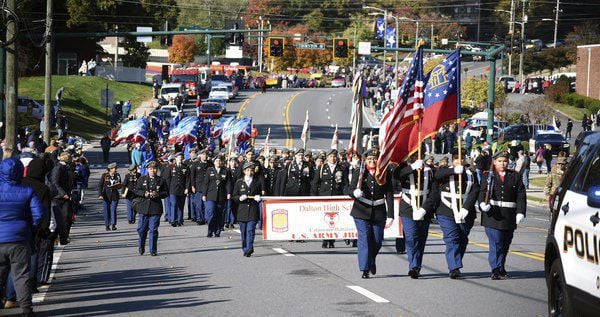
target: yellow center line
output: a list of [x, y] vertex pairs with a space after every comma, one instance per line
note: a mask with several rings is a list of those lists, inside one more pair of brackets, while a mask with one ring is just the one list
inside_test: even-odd
[[[509, 253], [528, 258], [544, 262], [544, 255], [540, 253], [533, 252], [527, 251], [517, 251], [509, 250]], [[473, 245], [487, 249], [489, 249], [489, 245], [482, 243], [475, 242], [469, 241], [469, 244]], [[430, 230], [429, 234], [437, 237], [443, 238], [443, 234], [439, 232], [431, 231]]]
[[237, 115], [237, 119], [239, 119], [242, 117], [242, 113], [245, 109], [248, 103], [255, 97], [259, 94], [261, 93], [259, 92], [257, 92], [248, 97], [243, 103], [240, 108]]
[[291, 105], [296, 97], [303, 92], [298, 92], [292, 96], [286, 105], [285, 109], [284, 130], [286, 135], [286, 148], [289, 148], [293, 147], [293, 137], [290, 124], [289, 110]]

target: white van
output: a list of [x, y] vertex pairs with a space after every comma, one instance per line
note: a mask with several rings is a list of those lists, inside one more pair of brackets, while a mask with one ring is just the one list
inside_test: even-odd
[[33, 99], [28, 97], [23, 96], [19, 96], [18, 99], [17, 111], [22, 113], [26, 113], [31, 114], [34, 118], [39, 119], [43, 118], [44, 112], [44, 106]]
[[183, 103], [187, 103], [188, 102], [188, 98], [185, 87], [184, 83], [168, 83], [170, 84], [166, 84], [162, 85], [160, 92], [160, 99], [162, 99], [168, 103], [169, 99], [174, 99], [178, 96], [181, 96], [183, 99]]

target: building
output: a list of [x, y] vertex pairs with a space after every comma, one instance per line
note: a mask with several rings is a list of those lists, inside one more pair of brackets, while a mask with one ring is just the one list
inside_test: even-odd
[[600, 44], [595, 44], [593, 45], [583, 45], [577, 47], [577, 58], [576, 71], [577, 75], [576, 80], [576, 91], [578, 94], [596, 99], [600, 99], [600, 63], [597, 62], [600, 60]]

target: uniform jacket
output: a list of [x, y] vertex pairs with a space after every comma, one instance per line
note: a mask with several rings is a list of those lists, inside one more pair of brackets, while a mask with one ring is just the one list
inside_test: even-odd
[[118, 201], [120, 197], [118, 189], [113, 187], [114, 186], [122, 183], [121, 177], [119, 173], [115, 173], [114, 175], [110, 175], [107, 171], [101, 176], [98, 188], [99, 190], [99, 196], [102, 196], [104, 200], [111, 201]]
[[337, 163], [332, 172], [329, 164], [325, 163], [315, 171], [311, 185], [311, 195], [316, 196], [325, 196], [342, 195], [344, 194], [344, 190], [348, 183], [348, 176], [341, 164]]
[[278, 170], [274, 167], [274, 168], [267, 167], [265, 170], [264, 174], [265, 188], [266, 195], [274, 195], [274, 192]]
[[[433, 185], [432, 190], [423, 207], [426, 210], [436, 210], [436, 214], [446, 216], [451, 218], [455, 218], [453, 207], [457, 212], [460, 211], [458, 202], [458, 198], [455, 198], [454, 205], [452, 200], [449, 196], [451, 193], [451, 179], [453, 179], [455, 196], [459, 194], [459, 175], [454, 174], [454, 168], [442, 167], [434, 175], [435, 181]], [[462, 175], [462, 184], [463, 202], [462, 207], [470, 211], [466, 219], [476, 219], [476, 214], [475, 207], [479, 192], [479, 187], [477, 179], [477, 175], [469, 171], [465, 168]], [[445, 204], [450, 203], [450, 207]]]
[[[238, 204], [237, 215], [237, 220], [242, 222], [251, 221], [258, 221], [260, 218], [260, 214], [259, 203], [254, 200], [254, 195], [263, 195], [263, 189], [264, 185], [260, 178], [254, 177], [249, 187], [243, 178], [236, 180], [233, 192], [233, 200]], [[240, 202], [240, 196], [244, 195], [249, 196], [246, 200]]]
[[[508, 170], [504, 177], [504, 181], [502, 181], [500, 176], [495, 170], [493, 176], [490, 196], [490, 201], [491, 209], [487, 212], [482, 212], [482, 226], [494, 228], [502, 230], [514, 230], [516, 227], [516, 213], [526, 214], [526, 191], [523, 184], [522, 179], [518, 173]], [[478, 202], [483, 202], [485, 199], [488, 181], [488, 176], [487, 174], [482, 177]], [[501, 202], [514, 203], [516, 207], [497, 206], [493, 202]]]
[[134, 198], [135, 196], [134, 192], [136, 187], [137, 182], [140, 178], [141, 177], [140, 173], [134, 172], [136, 173], [129, 173], [125, 175], [123, 182], [123, 192], [124, 194], [127, 189], [127, 193], [125, 198], [130, 200]]
[[230, 173], [228, 169], [224, 167], [220, 168], [218, 173], [215, 167], [210, 167], [207, 172], [202, 189], [203, 196], [207, 196], [206, 200], [215, 201], [223, 201], [227, 200], [227, 195], [232, 193], [232, 182]]
[[277, 182], [279, 187], [277, 191], [281, 196], [306, 196], [310, 194], [310, 182], [312, 178], [312, 170], [308, 163], [303, 161], [299, 166], [294, 160], [282, 169]]
[[547, 175], [545, 182], [544, 190], [544, 194], [547, 196], [554, 195], [560, 183], [564, 173], [561, 169], [557, 168], [557, 166], [554, 166], [551, 170], [550, 174]]
[[[384, 185], [379, 185], [376, 181], [374, 175], [372, 175], [366, 170], [363, 171], [364, 174], [361, 189], [363, 193], [362, 198], [357, 198], [352, 195], [357, 186], [361, 171], [357, 169], [353, 171], [352, 179], [350, 183], [350, 196], [355, 198], [351, 212], [351, 216], [361, 219], [368, 220], [384, 221], [388, 218], [394, 218], [393, 191], [391, 180], [389, 176]], [[385, 203], [373, 204], [365, 202], [367, 201], [378, 201], [382, 199], [386, 202]]]
[[[405, 165], [403, 166], [399, 166], [394, 172], [394, 176], [398, 181], [402, 192], [402, 196], [400, 200], [399, 211], [400, 216], [412, 218], [413, 208], [412, 202], [414, 195], [415, 207], [416, 205], [416, 194], [410, 193], [411, 185], [411, 178], [415, 191], [419, 185], [418, 178], [418, 170], [413, 170], [410, 165]], [[434, 181], [434, 172], [425, 165], [425, 169], [421, 171], [420, 194], [421, 192], [421, 207], [424, 208], [427, 212], [426, 218], [430, 218], [433, 214], [434, 210], [433, 206], [426, 205], [427, 197], [431, 192]]]
[[[148, 175], [144, 175], [137, 182], [134, 192], [137, 197], [141, 197], [141, 201], [137, 204], [135, 208], [138, 213], [146, 215], [161, 215], [163, 212], [163, 205], [161, 199], [168, 196], [167, 186], [163, 178], [156, 176], [152, 178]], [[153, 192], [153, 191], [157, 192], [159, 196], [152, 198], [148, 197], [147, 193]]]
[[212, 163], [208, 161], [201, 161], [199, 160], [192, 163], [191, 168], [190, 181], [192, 187], [193, 185], [198, 193], [201, 189], [206, 173], [207, 169], [212, 166]]
[[181, 196], [185, 195], [185, 190], [190, 187], [190, 169], [187, 165], [182, 163], [179, 166], [175, 165], [171, 166], [167, 171], [167, 175], [165, 175], [165, 179], [168, 185], [169, 194], [174, 195]]
[[2, 161], [0, 165], [0, 243], [21, 242], [29, 241], [32, 237], [32, 228], [39, 225], [47, 212], [44, 207], [33, 188], [21, 184], [24, 168], [21, 162], [15, 158], [9, 158]]

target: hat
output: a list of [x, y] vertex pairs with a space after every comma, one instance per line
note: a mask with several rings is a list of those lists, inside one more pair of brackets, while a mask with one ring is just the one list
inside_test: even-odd
[[175, 155], [175, 157], [180, 156], [184, 156], [182, 152], [177, 152]]
[[152, 161], [150, 162], [145, 166], [148, 168], [156, 168], [158, 167], [158, 163], [156, 161]]
[[117, 168], [117, 164], [113, 162], [113, 163], [108, 164], [107, 169], [109, 169], [109, 170], [113, 168]]
[[338, 151], [334, 149], [332, 149], [332, 151], [331, 149], [327, 155], [329, 156], [330, 155], [338, 156]]
[[557, 164], [567, 164], [567, 158], [565, 157], [558, 157], [557, 162]]
[[426, 161], [430, 161], [428, 160], [434, 161], [435, 160], [433, 156], [430, 156], [426, 158]]
[[304, 155], [304, 149], [301, 148], [299, 149], [295, 152], [295, 155]]
[[304, 156], [308, 157], [312, 157], [312, 152], [310, 151], [306, 151], [304, 155]]
[[373, 156], [378, 156], [379, 154], [378, 150], [374, 148], [370, 148], [372, 149], [369, 149], [364, 152], [363, 153], [364, 157]]
[[129, 171], [136, 170], [137, 168], [136, 164], [134, 163], [132, 163], [129, 167], [128, 169]]
[[509, 153], [506, 151], [498, 151], [498, 152], [494, 154], [493, 158], [496, 159], [502, 157], [507, 158], [509, 157]]
[[206, 154], [207, 152], [207, 150], [206, 149], [202, 149], [197, 153], [200, 154]]
[[448, 162], [448, 157], [445, 156], [441, 158], [440, 161], [440, 162], [444, 161]]
[[243, 168], [244, 170], [249, 168], [253, 169], [255, 166], [256, 165], [252, 162], [246, 162], [243, 166]]
[[248, 147], [250, 148], [246, 149], [245, 154], [254, 154], [254, 149], [252, 147]]

